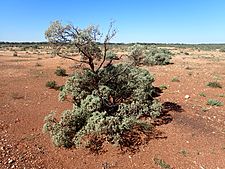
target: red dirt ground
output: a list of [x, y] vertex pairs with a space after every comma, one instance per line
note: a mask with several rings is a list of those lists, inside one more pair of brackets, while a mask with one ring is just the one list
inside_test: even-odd
[[[155, 169], [160, 168], [156, 163], [156, 159], [162, 159], [174, 169], [225, 169], [225, 106], [213, 107], [206, 104], [209, 98], [216, 99], [225, 104], [225, 54], [217, 52], [194, 51], [189, 49], [183, 50], [191, 55], [185, 55], [174, 49], [177, 54], [173, 58], [173, 64], [165, 66], [144, 67], [154, 74], [156, 81], [153, 83], [157, 86], [164, 84], [168, 87], [159, 98], [162, 103], [167, 102], [171, 102], [181, 106], [184, 111], [179, 111], [173, 110], [168, 113], [166, 118], [170, 120], [167, 124], [157, 126], [157, 129], [162, 132], [164, 137], [156, 139], [151, 139], [147, 144], [140, 146], [139, 152], [131, 153], [127, 152], [123, 153], [117, 148], [107, 144], [104, 149], [106, 152], [98, 155], [91, 153], [87, 150], [83, 149], [67, 149], [54, 147], [48, 135], [42, 133], [43, 119], [52, 110], [59, 113], [65, 109], [69, 109], [73, 106], [67, 102], [58, 102], [58, 91], [45, 87], [45, 83], [50, 80], [56, 80], [61, 86], [65, 82], [67, 77], [59, 77], [54, 74], [57, 65], [66, 68], [71, 74], [72, 70], [68, 68], [74, 65], [72, 62], [58, 58], [51, 58], [47, 55], [33, 55], [25, 57], [25, 54], [19, 53], [20, 57], [14, 57], [12, 52], [0, 52], [0, 74], [1, 78], [0, 85], [0, 168], [4, 169], [11, 168], [32, 169], [30, 168], [67, 169]], [[223, 87], [222, 89], [212, 88], [205, 86], [209, 81], [218, 81]], [[174, 77], [178, 78], [180, 82], [171, 82]], [[204, 93], [206, 97], [200, 96], [199, 93]], [[185, 99], [185, 95], [189, 95], [190, 99]], [[175, 104], [173, 108], [180, 108]], [[36, 66], [37, 62], [42, 66]]]

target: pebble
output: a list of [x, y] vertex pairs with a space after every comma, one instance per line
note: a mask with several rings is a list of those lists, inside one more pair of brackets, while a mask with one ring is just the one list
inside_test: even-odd
[[185, 95], [185, 99], [189, 99], [191, 97], [189, 95]]
[[8, 164], [10, 164], [14, 162], [14, 160], [10, 159], [9, 158]]

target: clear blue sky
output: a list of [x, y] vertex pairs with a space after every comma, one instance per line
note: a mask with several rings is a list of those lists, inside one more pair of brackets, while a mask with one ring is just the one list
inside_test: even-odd
[[51, 21], [60, 20], [65, 23], [72, 22], [75, 26], [85, 27], [91, 24], [95, 24], [99, 25], [102, 31], [106, 31], [110, 21], [115, 20], [115, 27], [117, 28], [118, 32], [116, 36], [112, 42], [149, 42], [182, 43], [225, 43], [225, 0], [2, 0], [0, 3], [0, 41], [45, 41], [44, 34]]

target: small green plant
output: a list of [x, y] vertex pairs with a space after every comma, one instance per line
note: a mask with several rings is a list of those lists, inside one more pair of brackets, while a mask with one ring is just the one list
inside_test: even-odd
[[49, 81], [46, 83], [46, 87], [53, 89], [56, 89], [57, 88], [57, 84], [56, 81]]
[[216, 106], [223, 106], [223, 103], [217, 100], [213, 99], [209, 99], [207, 102], [207, 105]]
[[221, 97], [225, 97], [225, 94], [220, 94], [217, 96]]
[[173, 77], [171, 81], [172, 82], [180, 82], [179, 78], [177, 77]]
[[206, 107], [202, 107], [201, 110], [201, 111], [206, 112], [210, 109]]
[[198, 94], [200, 95], [198, 96], [206, 97], [206, 94], [202, 92]]
[[188, 74], [190, 77], [193, 73], [192, 72], [188, 72]]
[[38, 67], [43, 66], [39, 63], [36, 63], [35, 66]]
[[162, 159], [156, 158], [154, 158], [154, 161], [157, 166], [160, 166], [160, 168], [165, 169], [171, 169], [173, 168]]
[[163, 84], [158, 87], [162, 90], [166, 90], [167, 88], [167, 86]]
[[63, 85], [61, 86], [59, 86], [58, 89], [59, 91], [63, 91], [63, 90], [65, 86]]
[[66, 71], [66, 70], [60, 67], [57, 67], [56, 71], [55, 72], [56, 75], [59, 76], [67, 76]]
[[109, 51], [106, 53], [106, 60], [119, 60], [119, 56], [118, 58], [117, 54], [113, 53], [115, 52]]
[[185, 157], [187, 157], [188, 152], [185, 150], [181, 150], [179, 153], [183, 155]]
[[208, 88], [209, 87], [216, 88], [222, 88], [222, 85], [220, 83], [216, 82], [211, 82], [207, 83]]

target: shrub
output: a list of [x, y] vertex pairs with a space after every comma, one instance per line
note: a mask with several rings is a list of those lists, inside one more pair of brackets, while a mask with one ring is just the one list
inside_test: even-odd
[[129, 47], [128, 51], [129, 50], [128, 58], [135, 64], [133, 65], [138, 65], [136, 66], [143, 64], [143, 60], [145, 56], [144, 53], [144, 49], [142, 45], [136, 44], [134, 45], [130, 47]]
[[166, 169], [171, 169], [173, 168], [162, 159], [160, 159], [156, 157], [154, 159], [155, 164], [159, 166], [161, 167], [159, 168]]
[[216, 88], [222, 88], [221, 84], [217, 82], [211, 82], [207, 83], [208, 88], [209, 87]]
[[198, 96], [206, 97], [206, 94], [202, 92], [198, 94], [200, 95]]
[[[87, 135], [105, 135], [107, 141], [119, 144], [122, 142], [122, 135], [126, 132], [130, 131], [134, 126], [139, 126], [147, 128], [151, 127], [146, 123], [139, 121], [138, 118], [144, 114], [153, 118], [159, 116], [161, 109], [161, 104], [152, 97], [154, 90], [153, 86], [151, 85], [154, 80], [152, 76], [145, 70], [131, 66], [120, 64], [111, 66], [110, 67], [101, 69], [97, 75], [89, 70], [85, 70], [82, 74], [76, 74], [70, 78], [68, 80], [64, 88], [60, 94], [60, 99], [64, 100], [68, 95], [72, 95], [73, 99], [74, 108], [71, 110], [64, 111], [61, 120], [57, 121], [52, 115], [46, 118], [45, 125], [45, 131], [49, 132], [53, 139], [55, 145], [69, 147], [74, 145], [78, 146], [82, 143], [82, 139]], [[98, 76], [98, 81], [96, 81], [96, 76]]]
[[[114, 32], [107, 34], [103, 44], [104, 48], [102, 49], [97, 46], [96, 39], [96, 32], [99, 32], [93, 26], [83, 30], [72, 27], [72, 30], [67, 26], [64, 27], [58, 22], [50, 26], [50, 27], [46, 34], [48, 38], [54, 42], [56, 33], [60, 33], [60, 37], [62, 36], [65, 29], [67, 38], [69, 32], [75, 29], [77, 30], [70, 36], [75, 39], [71, 42], [83, 53], [83, 62], [89, 66], [74, 74], [68, 79], [59, 96], [61, 101], [72, 98], [73, 107], [72, 110], [64, 110], [60, 119], [57, 119], [52, 112], [45, 118], [44, 131], [50, 134], [54, 144], [57, 146], [71, 147], [72, 146], [78, 147], [83, 145], [88, 146], [93, 138], [98, 138], [103, 139], [113, 144], [119, 145], [123, 145], [125, 135], [135, 130], [139, 130], [144, 132], [152, 129], [152, 125], [145, 121], [141, 121], [139, 118], [144, 115], [153, 118], [159, 116], [162, 108], [162, 106], [154, 97], [155, 89], [152, 84], [154, 80], [153, 76], [146, 70], [133, 66], [133, 64], [112, 64], [111, 59], [109, 64], [105, 64], [107, 52], [107, 44], [110, 38], [114, 36]], [[97, 65], [95, 61], [103, 60]]]
[[142, 65], [140, 64], [147, 65], [166, 65], [170, 63], [170, 61], [172, 54], [169, 50], [155, 47], [150, 47], [149, 49], [145, 49], [144, 46], [137, 44], [135, 45], [130, 47], [130, 53], [128, 54], [128, 58], [136, 64], [134, 65]]
[[35, 65], [37, 67], [43, 66], [41, 64], [37, 62]]
[[215, 106], [223, 106], [223, 103], [217, 100], [213, 99], [209, 99], [207, 102], [208, 105]]
[[225, 47], [222, 47], [222, 49], [221, 47], [219, 51], [221, 52], [225, 52]]
[[225, 97], [225, 94], [220, 94], [217, 96], [221, 97]]
[[179, 78], [177, 77], [173, 77], [171, 81], [172, 82], [180, 82]]
[[49, 81], [46, 83], [46, 87], [54, 89], [56, 89], [57, 85], [56, 81]]
[[13, 56], [16, 57], [18, 56], [17, 52], [15, 51], [14, 50]]
[[167, 86], [163, 84], [158, 87], [162, 90], [166, 90], [167, 88]]
[[172, 54], [169, 50], [165, 49], [158, 48], [154, 47], [150, 48], [146, 53], [146, 55], [144, 59], [144, 64], [147, 65], [166, 65], [170, 63], [171, 56]]
[[119, 60], [118, 56], [113, 52], [112, 51], [108, 51], [106, 54], [106, 59], [109, 60]]
[[66, 71], [66, 70], [60, 67], [57, 67], [56, 71], [55, 72], [56, 75], [59, 76], [67, 76]]
[[58, 90], [61, 91], [64, 89], [64, 85], [60, 86], [58, 86]]

